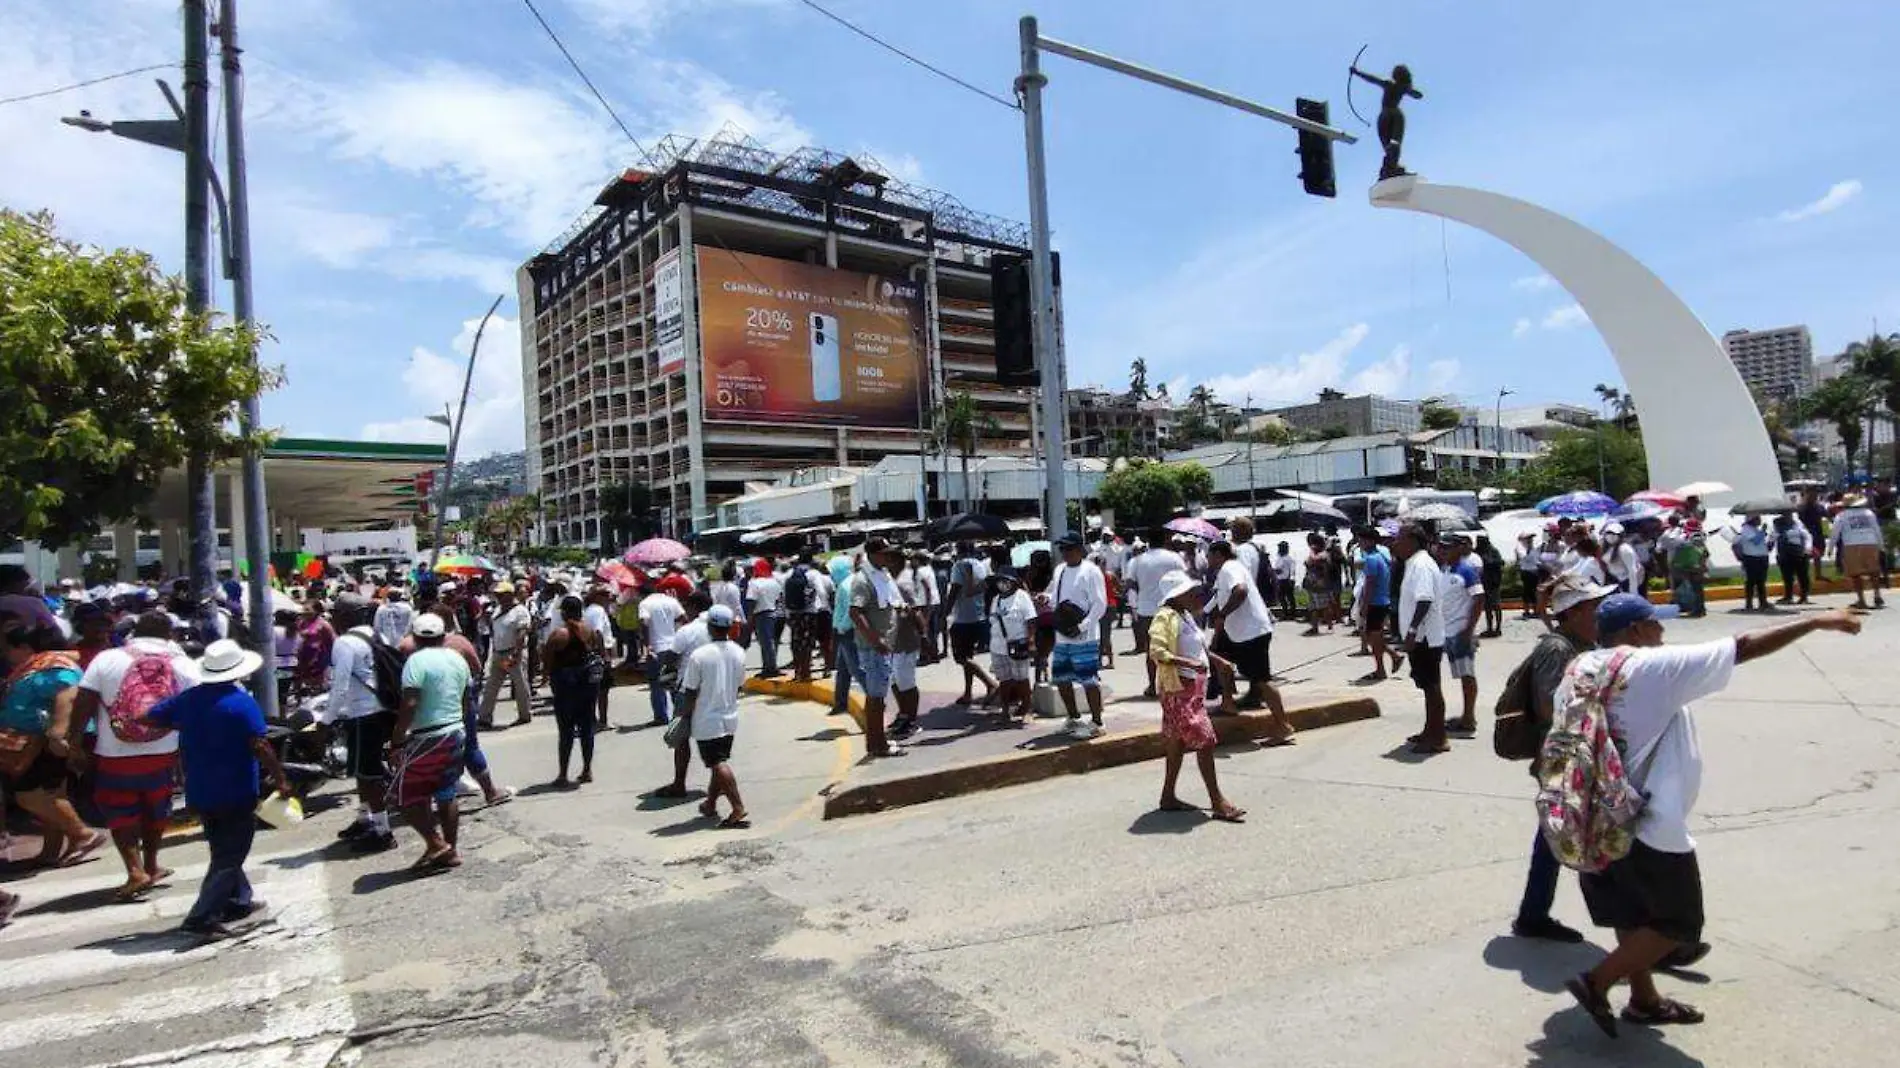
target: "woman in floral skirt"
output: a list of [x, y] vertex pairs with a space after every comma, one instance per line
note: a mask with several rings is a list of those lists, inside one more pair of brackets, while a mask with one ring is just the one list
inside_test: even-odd
[[1207, 637], [1197, 621], [1203, 604], [1201, 587], [1184, 572], [1174, 572], [1165, 577], [1160, 590], [1163, 603], [1151, 626], [1149, 655], [1156, 665], [1156, 682], [1163, 711], [1162, 732], [1166, 748], [1163, 790], [1159, 806], [1163, 811], [1193, 811], [1199, 808], [1179, 800], [1175, 789], [1186, 751], [1195, 753], [1200, 774], [1206, 786], [1212, 818], [1231, 823], [1244, 822], [1245, 811], [1230, 803], [1219, 790], [1214, 757], [1218, 738], [1205, 707], [1208, 670], [1221, 670], [1225, 679], [1232, 680], [1232, 665], [1207, 651]]

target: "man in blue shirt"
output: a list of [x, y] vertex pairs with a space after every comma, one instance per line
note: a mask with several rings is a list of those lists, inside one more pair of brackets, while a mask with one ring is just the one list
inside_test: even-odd
[[1374, 670], [1356, 680], [1357, 684], [1368, 685], [1386, 680], [1389, 676], [1385, 661], [1388, 655], [1392, 657], [1391, 670], [1397, 670], [1403, 661], [1403, 655], [1395, 652], [1388, 654], [1386, 637], [1391, 605], [1390, 559], [1381, 545], [1378, 530], [1369, 526], [1358, 529], [1356, 536], [1363, 553], [1362, 569], [1364, 577], [1362, 593], [1366, 600], [1362, 625], [1362, 637], [1374, 661]]
[[196, 902], [181, 925], [183, 930], [212, 940], [231, 936], [230, 924], [262, 910], [242, 869], [254, 839], [260, 761], [269, 772], [279, 793], [288, 793], [282, 766], [266, 740], [266, 727], [260, 706], [238, 681], [257, 672], [262, 658], [226, 638], [209, 644], [200, 663], [201, 682], [154, 706], [146, 715], [153, 723], [178, 730], [183, 754], [187, 801], [200, 817], [211, 858]]

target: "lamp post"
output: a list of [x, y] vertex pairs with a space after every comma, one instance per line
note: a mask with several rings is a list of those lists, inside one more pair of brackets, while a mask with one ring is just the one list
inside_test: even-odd
[[1504, 440], [1502, 436], [1501, 407], [1503, 398], [1513, 395], [1514, 391], [1505, 387], [1501, 387], [1498, 391], [1494, 414], [1494, 432], [1496, 436], [1497, 465], [1500, 478], [1505, 471], [1504, 447]]
[[[442, 506], [438, 507], [433, 524], [433, 543], [429, 565], [432, 574], [440, 556], [446, 503], [451, 483], [453, 468], [465, 417], [472, 376], [485, 328], [504, 298], [506, 294], [497, 296], [481, 320], [473, 339], [461, 391], [459, 408], [449, 425], [450, 435], [445, 462], [441, 493]], [[444, 419], [448, 419], [449, 406], [445, 403]], [[429, 416], [432, 421], [442, 422], [433, 416]]]

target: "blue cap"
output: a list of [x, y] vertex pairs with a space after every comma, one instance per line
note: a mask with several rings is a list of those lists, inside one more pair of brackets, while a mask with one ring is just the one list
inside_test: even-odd
[[1598, 605], [1596, 615], [1599, 635], [1610, 635], [1620, 632], [1637, 623], [1648, 620], [1663, 620], [1676, 618], [1680, 613], [1680, 608], [1672, 605], [1657, 605], [1640, 596], [1626, 593], [1617, 593], [1606, 598]]
[[709, 626], [721, 628], [730, 628], [734, 622], [733, 612], [727, 605], [719, 604], [712, 607], [708, 610], [707, 619]]

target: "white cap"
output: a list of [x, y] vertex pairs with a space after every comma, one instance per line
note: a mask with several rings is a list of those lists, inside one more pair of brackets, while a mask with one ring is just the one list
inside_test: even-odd
[[424, 613], [417, 616], [412, 623], [411, 630], [414, 635], [419, 638], [432, 638], [441, 637], [446, 634], [446, 625], [442, 617], [433, 613]]
[[723, 604], [711, 606], [707, 613], [707, 622], [710, 627], [725, 628], [731, 627], [735, 621], [731, 608]]

